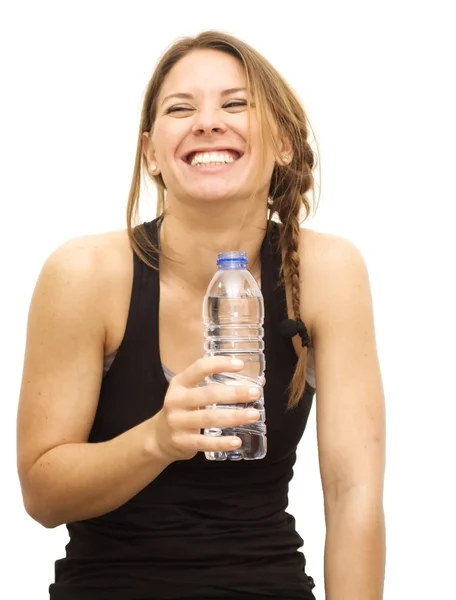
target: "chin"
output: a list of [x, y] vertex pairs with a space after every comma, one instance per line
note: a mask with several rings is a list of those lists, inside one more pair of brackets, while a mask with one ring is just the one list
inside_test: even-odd
[[233, 202], [237, 199], [244, 198], [247, 194], [241, 190], [227, 190], [225, 189], [221, 190], [216, 188], [214, 189], [208, 188], [210, 189], [198, 190], [187, 190], [186, 195], [189, 202], [194, 203], [202, 202], [203, 203], [223, 203], [229, 201]]

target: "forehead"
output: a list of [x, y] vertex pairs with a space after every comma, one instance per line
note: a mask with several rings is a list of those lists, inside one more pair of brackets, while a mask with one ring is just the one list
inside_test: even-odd
[[243, 66], [239, 60], [228, 54], [217, 50], [197, 50], [188, 54], [175, 65], [167, 75], [160, 92], [160, 98], [172, 93], [190, 93], [195, 95], [203, 93], [218, 93], [225, 89], [246, 87], [246, 78]]

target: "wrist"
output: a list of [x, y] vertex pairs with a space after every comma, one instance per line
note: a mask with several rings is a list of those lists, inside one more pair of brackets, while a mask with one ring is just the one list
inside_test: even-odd
[[160, 413], [157, 413], [155, 416], [147, 420], [144, 424], [146, 426], [144, 442], [144, 449], [148, 462], [153, 462], [164, 469], [174, 461], [163, 449], [159, 443]]

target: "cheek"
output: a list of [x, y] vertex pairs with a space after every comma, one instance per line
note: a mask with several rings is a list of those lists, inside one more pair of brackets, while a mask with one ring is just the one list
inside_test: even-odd
[[155, 149], [156, 158], [160, 163], [164, 163], [170, 155], [174, 155], [178, 146], [184, 135], [183, 131], [184, 129], [183, 125], [177, 119], [165, 124], [164, 122], [159, 119], [155, 124], [151, 139], [152, 145]]
[[[267, 138], [267, 133], [263, 131], [263, 140], [260, 134], [259, 125], [256, 118], [252, 118], [250, 128], [250, 151], [254, 158], [260, 163], [262, 159], [262, 152], [263, 144], [268, 143]], [[264, 165], [267, 170], [272, 169], [275, 161], [272, 147], [268, 146], [268, 147], [264, 155]], [[248, 136], [248, 122], [246, 125], [246, 140]]]
[[263, 153], [264, 144], [267, 144], [267, 140], [261, 139], [259, 133], [258, 128], [254, 129], [252, 126], [251, 135], [251, 154], [258, 166], [263, 165], [263, 170], [270, 171], [272, 172], [275, 163], [274, 152], [272, 147], [268, 144]]

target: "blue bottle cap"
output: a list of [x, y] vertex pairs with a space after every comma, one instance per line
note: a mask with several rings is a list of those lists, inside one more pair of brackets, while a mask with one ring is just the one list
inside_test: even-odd
[[248, 263], [247, 255], [246, 252], [238, 251], [231, 251], [227, 252], [223, 252], [218, 254], [217, 264], [219, 267], [239, 265], [239, 266], [246, 267]]

